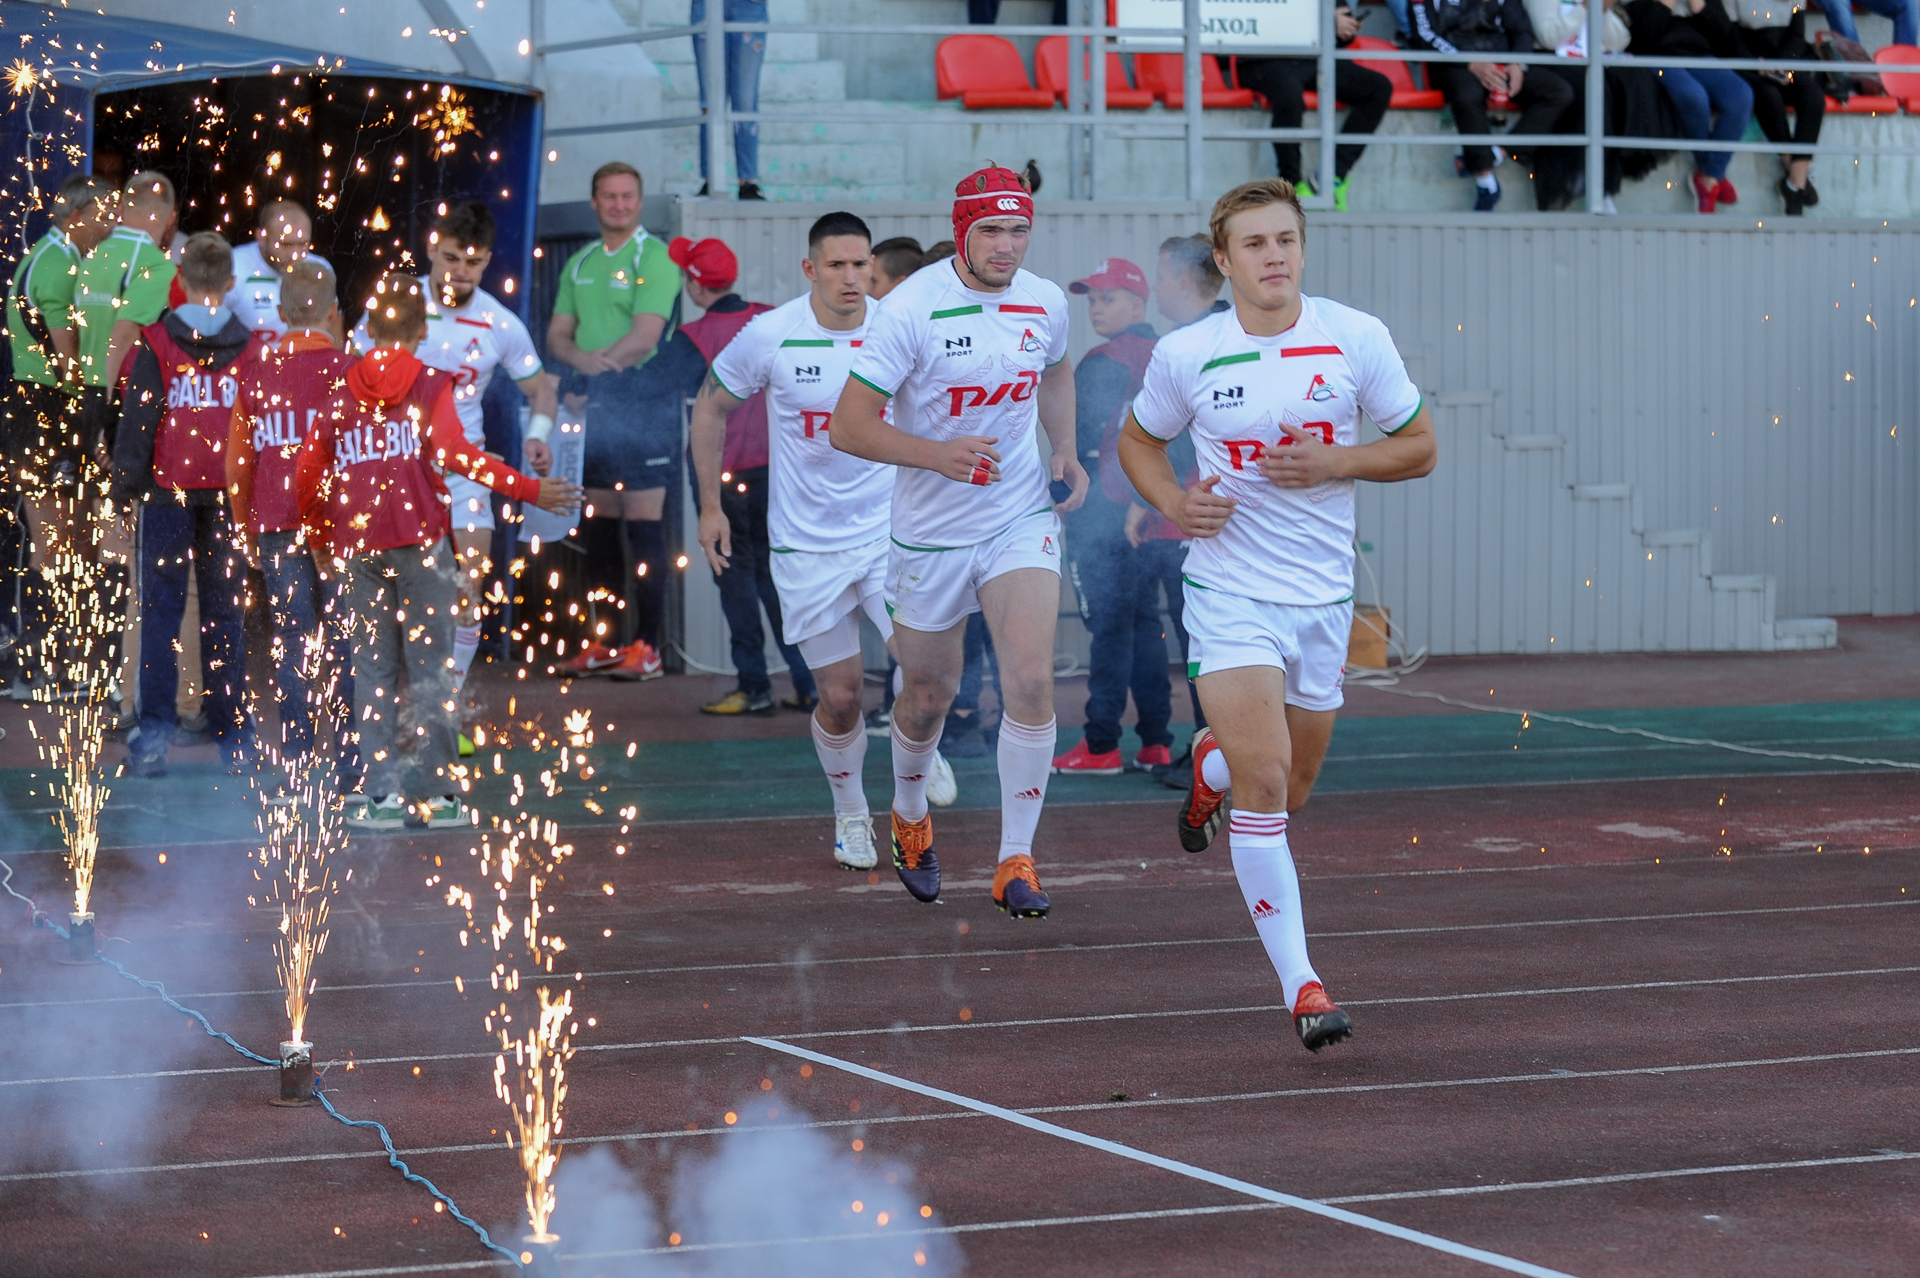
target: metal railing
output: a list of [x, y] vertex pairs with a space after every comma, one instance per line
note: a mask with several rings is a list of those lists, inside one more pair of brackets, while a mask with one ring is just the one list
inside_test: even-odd
[[[1606, 149], [1788, 153], [1799, 155], [1915, 155], [1914, 147], [1606, 135], [1606, 68], [1615, 67], [1881, 75], [1890, 69], [1875, 62], [1608, 55], [1578, 57], [1549, 53], [1438, 52], [1413, 49], [1345, 49], [1336, 47], [1333, 0], [1320, 4], [1320, 43], [1313, 47], [1208, 43], [1204, 38], [1200, 0], [1183, 0], [1183, 29], [1110, 26], [1105, 22], [1105, 0], [1071, 0], [1067, 26], [877, 23], [724, 22], [724, 0], [707, 0], [704, 22], [579, 41], [543, 44], [546, 0], [530, 0], [530, 40], [542, 83], [547, 55], [702, 36], [707, 105], [698, 114], [547, 129], [548, 138], [692, 127], [703, 128], [714, 174], [724, 173], [735, 122], [873, 125], [873, 115], [813, 110], [732, 112], [726, 94], [725, 36], [737, 33], [942, 37], [960, 34], [1067, 37], [1069, 54], [1066, 110], [933, 113], [916, 116], [915, 124], [976, 126], [983, 122], [1069, 128], [1070, 198], [1098, 199], [1100, 140], [1107, 138], [1184, 141], [1186, 197], [1204, 198], [1203, 154], [1207, 141], [1291, 141], [1319, 143], [1313, 196], [1302, 201], [1309, 207], [1331, 208], [1338, 129], [1334, 82], [1338, 61], [1468, 64], [1482, 62], [1584, 68], [1584, 128], [1578, 133], [1407, 133], [1352, 135], [1348, 141], [1369, 146], [1584, 147], [1586, 206], [1595, 212], [1603, 193]], [[1317, 60], [1318, 101], [1312, 126], [1289, 128], [1208, 127], [1203, 96], [1203, 57], [1226, 55], [1292, 57]], [[1115, 115], [1106, 109], [1106, 52], [1126, 52], [1115, 41], [1178, 43], [1183, 60], [1183, 102], [1178, 121]], [[1586, 48], [1603, 50], [1605, 6], [1587, 3]], [[712, 181], [713, 198], [725, 199], [726, 183]]]

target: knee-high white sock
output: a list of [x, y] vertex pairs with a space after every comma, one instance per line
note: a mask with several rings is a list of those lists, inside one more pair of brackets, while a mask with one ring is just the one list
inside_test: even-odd
[[828, 734], [815, 714], [810, 720], [814, 744], [831, 789], [836, 817], [866, 815], [869, 809], [863, 786], [862, 775], [868, 740], [863, 723], [856, 723], [854, 729], [843, 735]]
[[1203, 782], [1213, 790], [1223, 792], [1229, 789], [1231, 785], [1229, 768], [1224, 752], [1216, 748], [1207, 754], [1203, 760], [1201, 769]]
[[1042, 809], [1057, 741], [1057, 720], [1051, 716], [1044, 725], [1028, 726], [1003, 716], [999, 728], [997, 758], [1002, 798], [1002, 837], [998, 858], [1002, 862], [1016, 855], [1029, 854]]
[[480, 636], [480, 626], [455, 626], [453, 642], [454, 685], [457, 690], [462, 687], [476, 655]]
[[904, 821], [917, 822], [927, 817], [926, 788], [940, 734], [937, 730], [932, 739], [916, 743], [903, 735], [896, 719], [891, 726], [892, 760], [895, 782], [895, 790], [892, 808]]
[[1294, 1007], [1302, 986], [1320, 981], [1309, 961], [1297, 875], [1287, 841], [1287, 815], [1283, 813], [1259, 813], [1235, 810], [1230, 821], [1232, 865], [1261, 939], [1280, 978], [1288, 1008]]

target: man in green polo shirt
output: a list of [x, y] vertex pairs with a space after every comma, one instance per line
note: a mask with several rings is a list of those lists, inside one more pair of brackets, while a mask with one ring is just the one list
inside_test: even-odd
[[[663, 516], [666, 487], [674, 480], [683, 444], [679, 405], [652, 404], [642, 369], [674, 332], [682, 279], [664, 244], [641, 229], [642, 179], [631, 165], [614, 161], [598, 168], [591, 181], [591, 202], [600, 226], [600, 238], [584, 246], [564, 267], [548, 332], [549, 355], [585, 379], [587, 400], [582, 481], [587, 505], [600, 514], [619, 518], [641, 592], [638, 614], [657, 613], [668, 569]], [[647, 678], [659, 671], [659, 656], [643, 636], [620, 651], [620, 660], [585, 672]], [[626, 582], [607, 582], [624, 599]]]
[[164, 174], [148, 170], [131, 178], [121, 196], [120, 225], [80, 264], [75, 303], [80, 329], [79, 358], [86, 387], [110, 392], [117, 382], [119, 371], [141, 328], [156, 321], [167, 308], [169, 291], [176, 269], [161, 247], [170, 239], [177, 215], [174, 185]]

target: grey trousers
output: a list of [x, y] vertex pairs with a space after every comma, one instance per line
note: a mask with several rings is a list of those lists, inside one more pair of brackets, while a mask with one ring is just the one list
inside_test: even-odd
[[403, 702], [399, 686], [404, 664], [408, 685], [404, 708], [411, 723], [412, 753], [419, 780], [417, 798], [458, 792], [448, 770], [457, 762], [457, 721], [453, 686], [452, 645], [458, 592], [454, 553], [444, 537], [431, 547], [410, 547], [366, 553], [347, 561], [346, 588], [353, 646], [354, 721], [365, 771], [364, 794], [373, 798], [406, 793], [401, 735]]

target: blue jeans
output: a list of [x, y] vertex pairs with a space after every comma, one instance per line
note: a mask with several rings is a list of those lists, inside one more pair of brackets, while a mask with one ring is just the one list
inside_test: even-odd
[[[1753, 93], [1751, 86], [1734, 71], [1715, 69], [1684, 69], [1668, 67], [1659, 72], [1661, 81], [1682, 123], [1683, 136], [1727, 142], [1737, 141], [1743, 136], [1752, 113]], [[1717, 180], [1725, 176], [1733, 153], [1729, 152], [1695, 152], [1696, 163], [1702, 175]]]
[[[765, 49], [765, 32], [729, 33], [725, 36], [726, 81], [730, 110], [742, 113], [757, 113], [760, 75]], [[738, 179], [744, 183], [758, 180], [758, 122], [743, 122], [733, 125], [735, 162]], [[768, 17], [767, 0], [725, 0], [724, 19], [730, 22], [765, 22]], [[702, 109], [708, 102], [703, 35], [692, 36]], [[700, 129], [701, 171], [710, 180], [707, 130]], [[691, 0], [690, 23], [697, 26], [705, 21], [705, 0]]]
[[1166, 643], [1161, 623], [1158, 580], [1147, 573], [1138, 550], [1120, 536], [1098, 537], [1071, 551], [1071, 568], [1091, 640], [1090, 648], [1085, 738], [1089, 752], [1104, 754], [1119, 748], [1122, 719], [1130, 690], [1138, 712], [1136, 730], [1144, 746], [1172, 745], [1168, 726], [1171, 710]]
[[[1859, 0], [1860, 6], [1871, 12], [1892, 18], [1894, 23], [1893, 42], [1910, 46], [1920, 42], [1920, 0]], [[1819, 0], [1820, 7], [1827, 19], [1829, 28], [1839, 35], [1857, 41], [1859, 37], [1848, 0]]]
[[[353, 696], [351, 649], [340, 582], [320, 580], [311, 552], [290, 532], [267, 532], [259, 535], [261, 567], [268, 591], [275, 642], [273, 652], [282, 748], [289, 756], [303, 756], [312, 748], [314, 711], [325, 708], [343, 732], [350, 727]], [[323, 674], [332, 674], [332, 687], [317, 692], [309, 687], [301, 669], [307, 645], [323, 634], [330, 650]], [[357, 772], [357, 752], [351, 742], [351, 733], [346, 731], [339, 758], [342, 773]]]
[[1408, 0], [1384, 0], [1392, 16], [1397, 36], [1406, 37], [1410, 35], [1410, 13]]
[[140, 678], [139, 732], [132, 752], [142, 759], [164, 758], [178, 725], [176, 706], [179, 676], [176, 642], [185, 611], [189, 571], [193, 572], [199, 603], [202, 675], [210, 733], [229, 761], [249, 746], [244, 703], [245, 670], [242, 601], [245, 571], [231, 543], [226, 505], [183, 505], [165, 497], [143, 506], [139, 536]]

